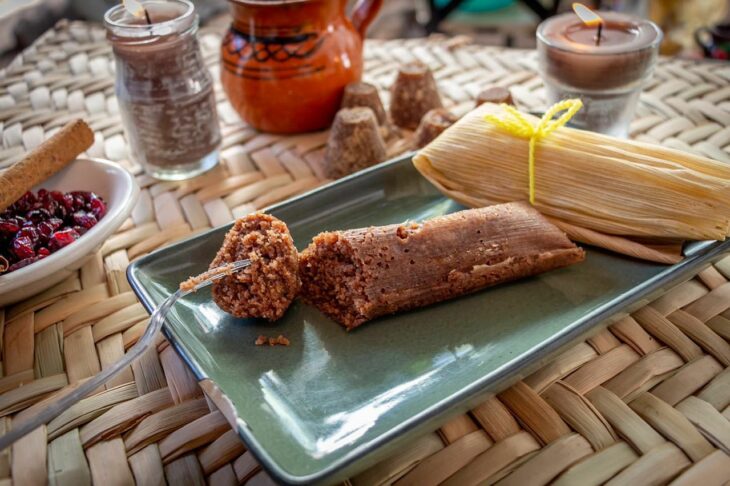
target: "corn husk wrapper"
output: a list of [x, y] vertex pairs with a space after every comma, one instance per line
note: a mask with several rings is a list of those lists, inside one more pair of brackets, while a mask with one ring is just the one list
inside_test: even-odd
[[[730, 231], [730, 166], [721, 162], [656, 145], [614, 138], [590, 132], [563, 127], [536, 143], [535, 207], [560, 227], [573, 239], [648, 260], [671, 263], [681, 260], [678, 242], [684, 240], [724, 240]], [[517, 137], [483, 118], [488, 114], [505, 115], [504, 108], [494, 104], [484, 104], [466, 115], [413, 157], [415, 167], [446, 195], [471, 208], [528, 199], [528, 139]], [[538, 118], [524, 114], [534, 124]]]

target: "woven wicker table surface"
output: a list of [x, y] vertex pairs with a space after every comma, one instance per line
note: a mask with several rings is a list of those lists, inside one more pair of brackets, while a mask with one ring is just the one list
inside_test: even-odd
[[[354, 484], [543, 484], [555, 481], [560, 484], [724, 484], [730, 477], [730, 261], [725, 259], [631, 315], [575, 346], [512, 387], [348, 481]], [[113, 92], [113, 63], [100, 26], [63, 22], [51, 30], [0, 73], [0, 168], [8, 166], [70, 119], [83, 116], [95, 131], [96, 141], [87, 155], [115, 160], [135, 174], [143, 192], [129, 220], [77, 274], [41, 294], [0, 311], [2, 374], [0, 378], [0, 433], [49, 395], [92, 375], [118, 358], [143, 333], [148, 317], [126, 281], [125, 270], [129, 262], [156, 249], [322, 184], [321, 160], [327, 132], [285, 137], [258, 133], [241, 123], [216, 86], [224, 138], [220, 168], [184, 183], [156, 182], [129, 159]], [[95, 394], [0, 454], [1, 484], [200, 484], [271, 483], [203, 388], [164, 338], [157, 347]], [[663, 59], [644, 94], [631, 132], [634, 137], [730, 162], [730, 65]], [[381, 88], [384, 103], [398, 65], [418, 58], [432, 67], [447, 105], [458, 115], [468, 110], [480, 88], [492, 84], [511, 87], [517, 104], [529, 109], [543, 109], [542, 85], [535, 73], [535, 53], [474, 46], [462, 38], [402, 41], [368, 41], [365, 79]], [[204, 55], [217, 80], [219, 33], [203, 29], [200, 35]], [[408, 147], [408, 133], [387, 142], [390, 156]]]

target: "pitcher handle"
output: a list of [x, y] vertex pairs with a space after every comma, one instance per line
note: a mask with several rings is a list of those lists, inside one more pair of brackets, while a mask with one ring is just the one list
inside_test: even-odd
[[[711, 31], [708, 27], [699, 27], [694, 33], [694, 38], [696, 42], [702, 49], [705, 56], [709, 58], [712, 57], [712, 47], [713, 47]], [[702, 39], [704, 35], [706, 39]]]
[[368, 27], [375, 18], [383, 3], [383, 0], [359, 0], [353, 9], [351, 17], [351, 22], [362, 38], [364, 38]]

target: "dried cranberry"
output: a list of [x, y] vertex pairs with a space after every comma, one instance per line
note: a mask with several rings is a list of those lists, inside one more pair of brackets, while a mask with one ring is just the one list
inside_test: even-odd
[[72, 228], [68, 228], [54, 232], [49, 239], [49, 250], [55, 251], [68, 245], [72, 243], [81, 236], [80, 235], [79, 232]]
[[13, 264], [9, 267], [7, 271], [8, 273], [24, 267], [29, 265], [33, 263], [41, 258], [43, 258], [35, 256], [37, 257], [32, 257], [23, 259]]
[[50, 219], [39, 224], [37, 228], [41, 235], [46, 237], [50, 237], [53, 232], [62, 226], [63, 220], [56, 218], [50, 218]]
[[66, 219], [71, 212], [71, 210], [68, 210], [64, 205], [60, 204], [56, 207], [56, 211], [54, 212], [54, 216], [61, 219]]
[[47, 199], [42, 202], [42, 204], [41, 208], [47, 211], [50, 215], [54, 215], [59, 207], [60, 205], [55, 201], [51, 199]]
[[14, 235], [20, 228], [16, 221], [10, 220], [0, 219], [0, 233], [7, 235]]
[[60, 202], [58, 203], [62, 204], [65, 209], [69, 212], [73, 211], [74, 199], [72, 195], [68, 194], [63, 194]]
[[74, 205], [75, 210], [85, 209], [89, 209], [89, 203], [93, 195], [93, 193], [86, 191], [74, 191], [70, 193], [73, 195]]
[[31, 192], [27, 192], [16, 201], [11, 207], [14, 212], [24, 212], [29, 210], [36, 201], [35, 196]]
[[75, 195], [74, 194], [73, 201], [73, 210], [77, 211], [85, 209], [86, 205], [86, 199], [81, 196]]
[[29, 211], [26, 215], [27, 219], [31, 221], [35, 224], [39, 223], [46, 220], [50, 219], [51, 215], [48, 210], [42, 208], [38, 208], [40, 209], [36, 209]]
[[27, 226], [20, 229], [16, 236], [16, 239], [21, 238], [28, 238], [34, 247], [38, 240], [39, 240], [40, 234], [37, 228], [33, 226]]
[[75, 197], [80, 197], [85, 200], [87, 200], [91, 199], [93, 193], [89, 191], [71, 191], [70, 194], [71, 194]]
[[91, 210], [97, 220], [101, 219], [106, 213], [107, 208], [104, 202], [98, 196], [94, 195], [95, 196], [91, 199], [90, 206]]
[[73, 220], [75, 224], [84, 228], [88, 229], [92, 227], [97, 223], [97, 219], [93, 214], [79, 211], [73, 214]]
[[20, 236], [22, 237], [15, 238], [12, 243], [12, 248], [13, 252], [20, 260], [28, 258], [31, 258], [35, 256], [34, 245], [30, 238], [27, 236]]
[[42, 189], [36, 194], [28, 192], [9, 207], [0, 213], [0, 255], [10, 263], [9, 271], [21, 268], [49, 255], [73, 242], [95, 225], [105, 214], [107, 210], [105, 201], [94, 192], [78, 191], [66, 193]]

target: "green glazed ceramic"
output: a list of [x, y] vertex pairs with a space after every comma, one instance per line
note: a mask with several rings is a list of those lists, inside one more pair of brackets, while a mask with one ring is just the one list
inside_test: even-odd
[[[211, 378], [231, 401], [238, 418], [238, 431], [245, 443], [277, 481], [296, 484], [333, 481], [363, 468], [420, 432], [505, 386], [511, 380], [519, 378], [608, 318], [636, 307], [670, 286], [684, 280], [728, 249], [728, 243], [697, 243], [682, 263], [671, 267], [634, 260], [588, 247], [586, 262], [421, 309], [375, 320], [349, 333], [311, 307], [297, 301], [279, 323], [235, 319], [220, 311], [210, 298], [209, 288], [178, 302], [166, 324], [166, 334], [199, 378]], [[315, 234], [325, 231], [424, 219], [462, 209], [459, 205], [439, 194], [412, 166], [409, 157], [380, 165], [269, 209], [288, 224], [298, 248], [304, 248]], [[176, 290], [179, 282], [206, 269], [229, 227], [222, 227], [143, 257], [129, 266], [129, 280], [149, 311]], [[258, 347], [253, 344], [258, 335], [284, 335], [291, 340], [291, 347]]]

